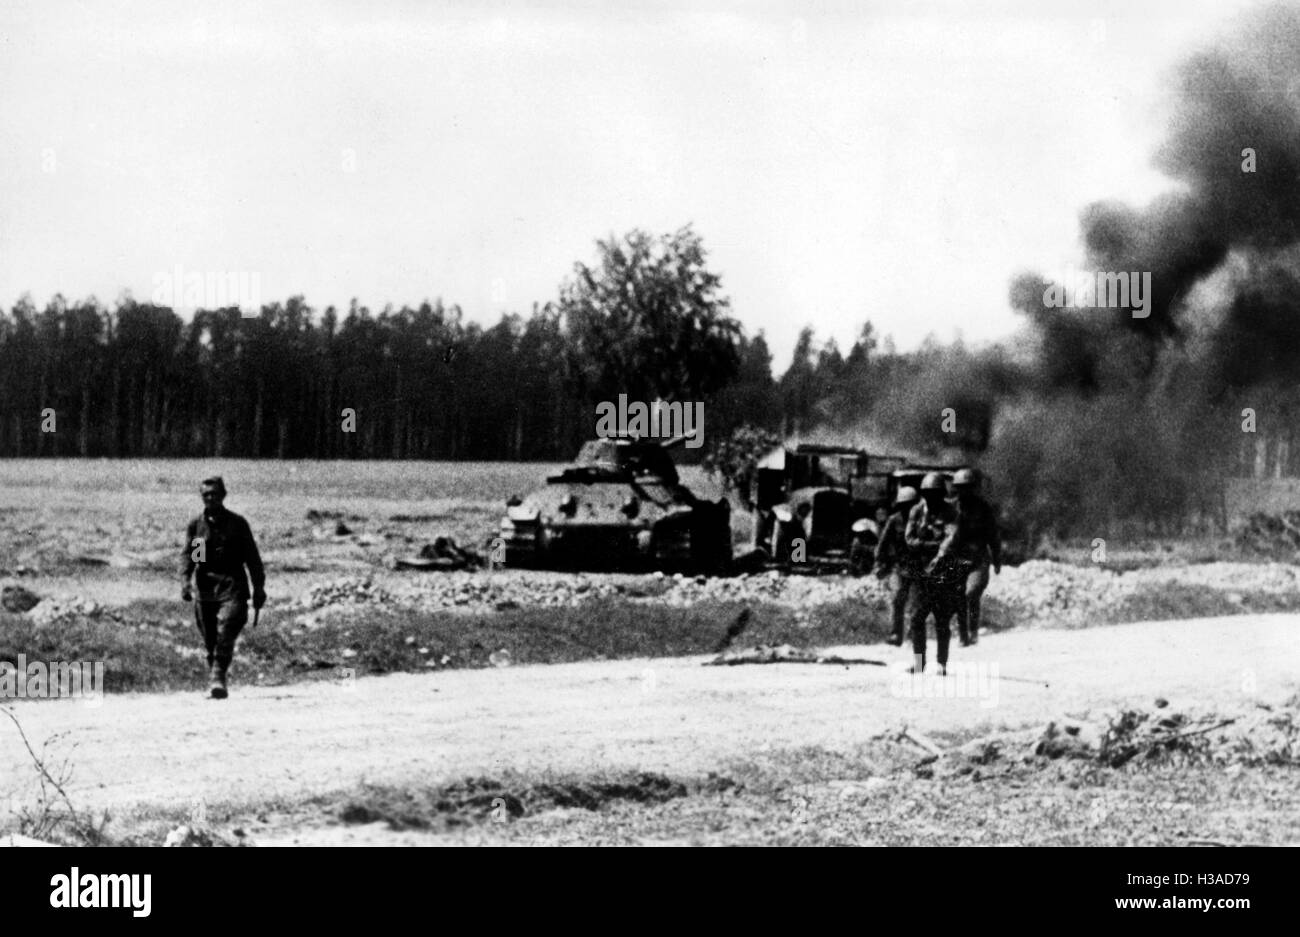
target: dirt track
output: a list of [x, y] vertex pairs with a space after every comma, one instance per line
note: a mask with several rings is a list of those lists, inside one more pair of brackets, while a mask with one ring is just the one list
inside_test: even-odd
[[[1300, 689], [1300, 615], [1272, 615], [1126, 625], [1080, 631], [1038, 631], [989, 636], [973, 651], [955, 650], [953, 659], [996, 664], [1002, 677], [1037, 678], [1051, 688], [1004, 679], [996, 685], [996, 699], [902, 699], [891, 690], [902, 680], [889, 668], [790, 664], [702, 668], [701, 658], [605, 662], [364, 678], [356, 681], [245, 689], [237, 686], [227, 702], [208, 701], [194, 694], [128, 695], [107, 698], [97, 709], [80, 702], [23, 702], [14, 707], [34, 745], [63, 730], [77, 743], [73, 796], [81, 805], [114, 808], [181, 806], [193, 801], [254, 803], [276, 794], [293, 799], [366, 781], [445, 780], [507, 768], [576, 771], [628, 768], [678, 773], [704, 772], [767, 746], [841, 748], [905, 722], [934, 734], [978, 728], [1016, 728], [1057, 716], [1160, 695], [1183, 707], [1241, 704], [1253, 680], [1255, 700], [1278, 701]], [[30, 767], [25, 758], [6, 757], [0, 769], [0, 793], [27, 786]], [[875, 646], [839, 649], [840, 653], [905, 662], [902, 650]], [[13, 727], [4, 724], [4, 752], [17, 753]]]

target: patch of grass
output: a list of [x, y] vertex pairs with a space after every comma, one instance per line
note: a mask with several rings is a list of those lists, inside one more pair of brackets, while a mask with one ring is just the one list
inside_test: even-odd
[[[644, 772], [581, 777], [561, 776], [529, 781], [514, 772], [499, 779], [482, 777], [465, 779], [451, 784], [421, 788], [387, 785], [369, 785], [341, 800], [333, 812], [341, 822], [350, 824], [387, 823], [390, 829], [438, 830], [460, 825], [493, 821], [499, 823], [556, 809], [580, 809], [597, 812], [615, 801], [654, 805], [689, 795], [687, 784], [658, 773]], [[724, 780], [710, 779], [706, 784], [729, 783]]]
[[[589, 660], [692, 655], [710, 653], [746, 604], [737, 602], [701, 602], [685, 609], [606, 598], [568, 608], [525, 607], [469, 614], [446, 611], [428, 613], [406, 610], [378, 610], [364, 616], [335, 616], [299, 637], [290, 638], [281, 630], [252, 634], [242, 649], [268, 666], [288, 656], [299, 661], [300, 667], [310, 660], [341, 660], [344, 648], [356, 651], [349, 663], [365, 674], [428, 670], [427, 663], [453, 668], [490, 666], [490, 654], [504, 648], [514, 664], [550, 664]], [[744, 643], [814, 637], [796, 625], [792, 611], [778, 605], [753, 606], [753, 624], [737, 641]]]
[[[236, 682], [274, 684], [327, 677], [339, 667], [354, 667], [362, 675], [492, 666], [491, 655], [504, 648], [513, 664], [549, 664], [593, 660], [711, 654], [745, 607], [752, 611], [749, 627], [734, 640], [733, 647], [786, 643], [819, 646], [869, 640], [886, 625], [869, 617], [864, 630], [864, 608], [851, 602], [822, 606], [805, 619], [781, 604], [703, 601], [683, 609], [610, 597], [571, 607], [522, 607], [474, 613], [378, 608], [363, 615], [325, 615], [321, 625], [294, 636], [292, 619], [268, 622], [241, 635], [232, 673]], [[178, 603], [136, 602], [107, 617], [74, 617], [54, 625], [38, 626], [28, 616], [0, 614], [0, 659], [15, 662], [20, 652], [30, 660], [103, 661], [105, 693], [202, 689], [206, 678], [202, 641], [186, 609]]]
[[[103, 689], [105, 693], [160, 690], [196, 683], [195, 662], [182, 652], [183, 642], [202, 648], [196, 629], [192, 624], [186, 629], [133, 614], [123, 611], [122, 620], [76, 616], [52, 625], [38, 626], [29, 616], [0, 613], [0, 659], [16, 665], [20, 653], [30, 663], [34, 661], [104, 662]], [[156, 603], [139, 603], [150, 607]]]
[[668, 777], [656, 774], [601, 774], [560, 777], [517, 773], [429, 786], [366, 786], [319, 801], [313, 812], [296, 811], [293, 824], [299, 829], [345, 823], [386, 823], [392, 830], [418, 830], [457, 842], [558, 845], [657, 842], [757, 845], [1177, 845], [1197, 840], [1277, 844], [1300, 841], [1300, 793], [1294, 768], [1266, 767], [1226, 773], [1222, 766], [1147, 765], [1138, 770], [1104, 768], [1067, 759], [1024, 766], [1014, 771], [936, 776], [915, 770], [916, 751], [878, 740], [840, 752], [814, 747], [764, 752], [726, 765], [704, 777]]

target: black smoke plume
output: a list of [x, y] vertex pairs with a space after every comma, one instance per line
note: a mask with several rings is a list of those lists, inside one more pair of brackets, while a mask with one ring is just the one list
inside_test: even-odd
[[1255, 410], [1259, 434], [1271, 434], [1270, 446], [1284, 437], [1300, 406], [1294, 387], [1300, 379], [1300, 11], [1279, 5], [1256, 13], [1236, 35], [1187, 59], [1173, 76], [1170, 122], [1154, 163], [1171, 178], [1171, 191], [1140, 208], [1112, 202], [1090, 205], [1080, 216], [1087, 271], [1151, 273], [1150, 315], [1134, 318], [1131, 309], [1051, 308], [1043, 299], [1050, 282], [1035, 274], [1022, 275], [1011, 286], [1011, 303], [1028, 318], [1030, 348], [1026, 390], [998, 402], [991, 443], [983, 458], [1008, 513], [1034, 532], [1077, 536], [1123, 529], [1182, 528], [1191, 520], [1222, 521], [1222, 483], [1257, 438], [1243, 434], [1243, 408]]

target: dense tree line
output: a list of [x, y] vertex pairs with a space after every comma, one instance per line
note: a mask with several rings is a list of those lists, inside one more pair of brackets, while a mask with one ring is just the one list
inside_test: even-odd
[[[375, 312], [354, 300], [346, 311], [313, 309], [302, 296], [262, 306], [257, 316], [226, 307], [181, 317], [172, 308], [124, 297], [110, 308], [92, 299], [72, 303], [57, 295], [39, 310], [27, 296], [0, 318], [0, 456], [331, 458], [563, 460], [595, 429], [594, 403], [626, 393], [630, 399], [704, 400], [707, 445], [745, 424], [788, 435], [844, 430], [882, 418], [882, 408], [900, 403], [898, 384], [914, 386], [942, 352], [931, 346], [909, 356], [879, 351], [870, 323], [845, 357], [832, 342], [817, 348], [812, 330], [804, 330], [785, 374], [776, 380], [764, 335], [748, 336], [721, 295], [720, 279], [708, 270], [700, 237], [687, 228], [656, 238], [639, 231], [600, 242], [595, 264], [578, 264], [556, 300], [484, 327], [464, 320], [460, 308], [436, 302]], [[936, 422], [928, 413], [904, 434], [924, 437]], [[984, 440], [977, 429], [966, 442], [978, 445]]]
[[[571, 454], [576, 441], [589, 431], [582, 402], [566, 381], [566, 339], [555, 312], [538, 308], [530, 317], [506, 316], [489, 329], [464, 321], [459, 309], [437, 302], [374, 312], [354, 302], [342, 316], [332, 306], [317, 314], [301, 297], [263, 307], [257, 317], [243, 317], [238, 309], [200, 310], [186, 322], [171, 309], [125, 299], [109, 310], [92, 300], [71, 304], [56, 296], [41, 312], [23, 300], [0, 323], [0, 453], [10, 456], [187, 456], [313, 458], [549, 459]], [[53, 409], [54, 433], [44, 419]]]

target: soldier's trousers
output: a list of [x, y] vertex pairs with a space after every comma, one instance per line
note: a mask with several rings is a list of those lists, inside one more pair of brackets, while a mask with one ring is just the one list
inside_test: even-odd
[[981, 619], [981, 604], [982, 596], [990, 581], [990, 565], [988, 561], [972, 564], [964, 578], [963, 589], [964, 595], [957, 612], [958, 616], [959, 632], [963, 640], [978, 635]]
[[925, 662], [927, 633], [926, 621], [932, 614], [935, 620], [936, 650], [936, 660], [941, 667], [947, 665], [951, 635], [951, 619], [959, 610], [963, 593], [960, 581], [933, 580], [928, 577], [914, 584], [916, 597], [911, 616], [911, 633], [913, 654], [920, 658], [923, 667]]
[[215, 663], [224, 674], [231, 664], [236, 641], [248, 619], [248, 602], [239, 598], [223, 601], [196, 599], [194, 605], [196, 623], [205, 643], [209, 668]]
[[910, 594], [914, 591], [912, 578], [904, 575], [897, 569], [890, 573], [891, 597], [892, 631], [893, 637], [901, 641], [904, 636], [906, 619], [906, 609]]

